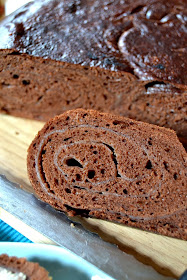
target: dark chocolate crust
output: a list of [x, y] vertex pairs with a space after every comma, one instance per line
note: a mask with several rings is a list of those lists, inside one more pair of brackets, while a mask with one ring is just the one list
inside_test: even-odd
[[[90, 66], [98, 66], [112, 70], [122, 70], [127, 72], [131, 72], [135, 71], [136, 75], [142, 80], [159, 80], [176, 84], [182, 87], [187, 85], [187, 59], [186, 46], [187, 36], [185, 32], [185, 8], [187, 8], [186, 1], [182, 0], [178, 1], [174, 0], [167, 1], [163, 0], [136, 0], [116, 1], [81, 0], [69, 1], [71, 0], [57, 1], [42, 0], [34, 2], [36, 4], [29, 4], [18, 13], [16, 13], [10, 24], [3, 24], [6, 36], [8, 31], [9, 36], [9, 40], [2, 40], [1, 47], [12, 48], [36, 56]], [[32, 7], [36, 7], [33, 13]]]
[[[80, 107], [97, 109], [101, 111], [118, 113], [136, 119], [172, 128], [181, 136], [187, 137], [186, 108], [187, 96], [186, 92], [187, 84], [187, 68], [185, 16], [187, 8], [186, 1], [182, 0], [159, 1], [151, 0], [101, 1], [97, 0], [77, 0], [73, 1], [67, 0], [40, 0], [28, 4], [3, 21], [0, 25], [1, 40], [0, 49], [17, 50], [11, 51], [11, 56], [4, 51], [0, 51], [1, 72], [0, 77], [0, 86], [2, 94], [0, 98], [0, 105], [1, 111], [16, 115], [45, 120], [66, 110]], [[93, 65], [98, 73], [98, 86], [90, 86], [92, 79], [87, 80], [88, 85], [85, 85], [84, 77], [92, 73]], [[114, 76], [113, 72], [120, 73], [126, 84], [121, 86], [121, 80], [115, 80], [115, 88], [110, 91], [111, 83], [106, 78]], [[80, 69], [77, 64], [83, 65], [82, 72], [87, 67], [87, 71], [82, 75], [78, 89], [74, 76]], [[69, 66], [69, 73], [68, 88], [64, 87], [67, 82], [63, 68]], [[19, 101], [15, 99], [15, 90], [27, 96], [24, 101], [18, 92]], [[87, 97], [83, 96], [85, 90], [89, 92], [91, 101], [87, 103]], [[81, 105], [76, 97], [76, 89], [80, 93]], [[97, 97], [99, 105], [92, 100], [92, 94]], [[43, 58], [37, 61], [33, 67], [34, 57]], [[105, 75], [107, 69], [108, 71], [104, 83], [101, 76]], [[56, 95], [58, 95], [58, 103], [61, 110], [56, 105]], [[29, 103], [34, 96], [37, 101]], [[104, 98], [101, 92], [108, 91]], [[45, 63], [45, 73], [43, 69], [41, 63]], [[68, 99], [70, 87], [72, 92]], [[24, 52], [28, 56], [22, 56]], [[51, 99], [50, 103], [45, 99]], [[9, 95], [9, 102], [6, 101]], [[103, 75], [99, 73], [103, 70]], [[90, 92], [86, 87], [90, 88]]]
[[186, 223], [187, 206], [186, 199], [187, 167], [186, 163], [187, 155], [182, 145], [178, 140], [176, 134], [171, 130], [113, 115], [90, 110], [77, 109], [67, 112], [50, 120], [37, 135], [29, 147], [27, 161], [29, 178], [37, 196], [54, 207], [71, 215], [84, 215], [113, 221], [165, 235], [187, 240]]
[[52, 280], [48, 275], [48, 274], [47, 270], [42, 267], [37, 263], [27, 261], [27, 259], [25, 258], [18, 258], [14, 256], [8, 256], [7, 254], [4, 254], [0, 255], [0, 267], [2, 267], [8, 269], [13, 272], [21, 272], [27, 276], [27, 280]]

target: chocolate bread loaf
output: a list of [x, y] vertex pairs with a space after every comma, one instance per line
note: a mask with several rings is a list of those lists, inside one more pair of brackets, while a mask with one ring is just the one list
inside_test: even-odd
[[26, 5], [1, 22], [0, 27], [0, 111], [18, 116], [46, 120], [67, 110], [76, 108], [95, 109], [106, 112], [112, 112], [135, 119], [171, 128], [175, 130], [179, 136], [187, 138], [186, 106], [187, 98], [187, 68], [185, 16], [187, 8], [186, 0], [112, 0], [62, 0], [37, 0]]
[[42, 267], [37, 263], [27, 261], [26, 258], [23, 258], [11, 257], [6, 254], [2, 254], [1, 256], [0, 254], [0, 278], [1, 280], [5, 279], [20, 280], [52, 280], [52, 278], [48, 276], [48, 274], [47, 270]]
[[55, 208], [68, 213], [70, 215], [81, 215], [109, 220], [161, 234], [187, 240], [186, 220], [187, 208], [186, 198], [187, 192], [187, 167], [186, 163], [187, 155], [176, 135], [172, 130], [145, 123], [134, 121], [130, 119], [90, 110], [77, 109], [67, 112], [48, 121], [32, 142], [28, 150], [27, 166], [29, 178], [37, 196]]

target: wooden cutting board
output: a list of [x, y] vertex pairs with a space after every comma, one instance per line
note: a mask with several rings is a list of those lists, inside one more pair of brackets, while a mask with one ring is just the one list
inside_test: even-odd
[[[153, 267], [159, 272], [168, 276], [179, 277], [187, 267], [187, 242], [155, 234], [113, 223], [94, 219], [80, 219], [78, 220], [88, 229], [99, 234], [104, 240], [117, 244], [118, 244], [119, 248], [130, 254], [134, 255], [140, 261]], [[27, 176], [26, 163], [27, 148], [36, 134], [42, 127], [44, 123], [4, 115], [0, 115], [0, 174], [4, 174], [11, 181], [19, 183], [25, 189], [32, 192], [32, 188]], [[36, 233], [31, 230], [27, 230], [27, 226], [22, 223], [19, 225], [19, 229], [29, 238], [34, 241], [47, 243], [51, 241], [40, 235], [35, 241], [33, 237]], [[0, 214], [0, 218], [1, 218], [7, 221], [14, 221], [14, 216], [8, 218], [7, 213], [1, 209]], [[19, 221], [11, 222], [11, 224], [18, 224]]]

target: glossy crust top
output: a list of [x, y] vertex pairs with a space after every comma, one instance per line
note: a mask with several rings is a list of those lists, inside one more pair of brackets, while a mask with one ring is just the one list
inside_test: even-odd
[[187, 38], [185, 14], [187, 13], [187, 6], [184, 0], [157, 1], [153, 0], [105, 0], [101, 1], [97, 0], [66, 0], [62, 1], [58, 0], [40, 0], [29, 3], [14, 13], [3, 21], [0, 26], [0, 31], [1, 37], [0, 48], [13, 48], [31, 55], [63, 61], [81, 65], [96, 66], [113, 70], [121, 70], [133, 73], [142, 80], [155, 80], [172, 83], [180, 87], [185, 88], [187, 84], [187, 75], [186, 71], [187, 67], [187, 52], [185, 45]]

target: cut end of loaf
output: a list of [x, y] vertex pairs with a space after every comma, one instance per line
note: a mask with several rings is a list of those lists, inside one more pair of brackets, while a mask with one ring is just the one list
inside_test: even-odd
[[28, 152], [28, 174], [32, 185], [37, 195], [43, 200], [58, 209], [73, 215], [81, 215], [105, 219], [170, 236], [179, 238], [187, 239], [187, 234], [185, 226], [186, 204], [186, 163], [185, 158], [187, 154], [173, 131], [125, 118], [95, 111], [78, 109], [67, 112], [50, 120], [37, 135], [30, 146]]

